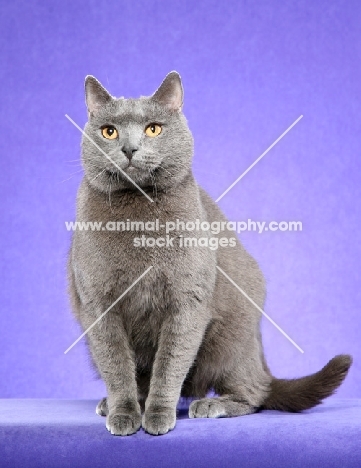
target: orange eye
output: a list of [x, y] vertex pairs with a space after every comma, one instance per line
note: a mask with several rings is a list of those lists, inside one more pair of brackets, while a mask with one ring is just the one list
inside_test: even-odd
[[153, 123], [153, 124], [148, 125], [145, 130], [145, 134], [150, 137], [154, 137], [158, 136], [161, 132], [162, 131], [162, 127], [158, 124]]
[[109, 126], [102, 128], [101, 132], [102, 132], [103, 137], [107, 139], [113, 139], [117, 138], [118, 134], [118, 133], [115, 127], [113, 126]]

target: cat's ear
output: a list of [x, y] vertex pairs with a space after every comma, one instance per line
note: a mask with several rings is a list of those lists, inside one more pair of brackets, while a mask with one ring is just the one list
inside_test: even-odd
[[168, 108], [172, 110], [176, 110], [181, 111], [183, 103], [183, 89], [181, 80], [180, 76], [176, 71], [172, 71], [166, 76], [161, 85], [153, 95], [152, 99]]
[[89, 117], [95, 113], [98, 109], [106, 104], [112, 100], [112, 96], [108, 92], [94, 76], [88, 75], [85, 80], [85, 93], [86, 103], [88, 111], [88, 115]]

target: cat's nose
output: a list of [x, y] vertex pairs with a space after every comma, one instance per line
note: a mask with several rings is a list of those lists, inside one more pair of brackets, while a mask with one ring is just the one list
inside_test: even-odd
[[126, 145], [125, 144], [122, 148], [122, 151], [124, 154], [129, 160], [129, 162], [132, 158], [134, 154], [138, 149], [138, 148]]

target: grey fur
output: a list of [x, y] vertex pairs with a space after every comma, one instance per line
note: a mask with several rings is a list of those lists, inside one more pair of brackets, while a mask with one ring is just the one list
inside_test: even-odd
[[[220, 247], [217, 251], [206, 248], [138, 248], [133, 245], [134, 232], [75, 231], [68, 263], [70, 295], [75, 316], [85, 330], [152, 264], [152, 269], [87, 335], [88, 344], [95, 364], [106, 385], [108, 394], [98, 405], [97, 413], [107, 417], [106, 427], [113, 434], [125, 435], [135, 433], [141, 426], [151, 434], [163, 434], [174, 428], [176, 421], [176, 406], [180, 395], [199, 397], [190, 406], [189, 417], [235, 416], [252, 413], [264, 406], [294, 411], [312, 406], [333, 392], [345, 376], [352, 361], [346, 356], [335, 358], [340, 366], [332, 366], [333, 376], [328, 387], [329, 370], [322, 371], [323, 383], [318, 401], [309, 382], [292, 385], [299, 393], [295, 395], [287, 391], [287, 382], [273, 378], [264, 360], [259, 325], [262, 314], [215, 269], [218, 264], [262, 308], [265, 300], [265, 281], [257, 264], [237, 240], [237, 247]], [[94, 77], [86, 77], [86, 95], [89, 118], [84, 130], [155, 202], [151, 202], [90, 142], [84, 137], [82, 143], [82, 161], [86, 173], [77, 196], [77, 221], [84, 221], [135, 220], [190, 220], [227, 221], [220, 209], [197, 184], [192, 174], [193, 139], [182, 111], [183, 93], [180, 77], [176, 72], [171, 72], [153, 96], [136, 99], [114, 99]], [[152, 122], [164, 125], [161, 134], [154, 138], [146, 137], [144, 128]], [[110, 141], [102, 136], [100, 127], [111, 124], [118, 130], [118, 138]], [[212, 234], [195, 230], [191, 237], [204, 237]], [[212, 388], [220, 396], [210, 399], [204, 397]], [[302, 406], [297, 406], [298, 394], [303, 395]], [[232, 237], [232, 233], [225, 231], [218, 235]], [[166, 235], [161, 229], [157, 236]]]

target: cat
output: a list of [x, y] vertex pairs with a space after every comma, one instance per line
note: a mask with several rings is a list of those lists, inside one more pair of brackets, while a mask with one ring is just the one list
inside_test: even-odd
[[[89, 331], [86, 336], [92, 359], [107, 388], [107, 397], [101, 400], [96, 409], [97, 413], [106, 417], [106, 427], [114, 435], [130, 435], [142, 427], [151, 435], [165, 434], [175, 427], [177, 402], [181, 396], [197, 398], [189, 406], [189, 418], [208, 418], [247, 415], [263, 409], [272, 409], [295, 412], [311, 408], [333, 393], [344, 379], [352, 362], [350, 355], [337, 355], [319, 372], [299, 379], [281, 380], [272, 376], [264, 358], [260, 330], [261, 313], [216, 267], [220, 268], [262, 308], [265, 300], [265, 281], [257, 263], [242, 246], [238, 239], [231, 244], [235, 233], [224, 231], [215, 236], [228, 238], [228, 244], [215, 249], [199, 246], [181, 247], [180, 238], [190, 233], [181, 226], [173, 236], [178, 243], [167, 247], [136, 247], [134, 241], [135, 233], [127, 230], [74, 231], [68, 264], [69, 288], [73, 312], [85, 331], [109, 308], [108, 312]], [[183, 86], [178, 72], [170, 72], [152, 96], [136, 99], [114, 98], [92, 75], [85, 78], [85, 90], [88, 119], [84, 131], [91, 141], [83, 135], [81, 157], [85, 173], [77, 195], [77, 220], [102, 222], [127, 220], [160, 221], [158, 236], [165, 235], [164, 223], [177, 220], [190, 221], [227, 221], [218, 206], [196, 182], [192, 174], [193, 138], [182, 110], [183, 102]], [[214, 236], [209, 232], [194, 231], [191, 235], [197, 239]], [[111, 306], [148, 268], [149, 270], [115, 305]], [[216, 396], [207, 398], [211, 389]]]

